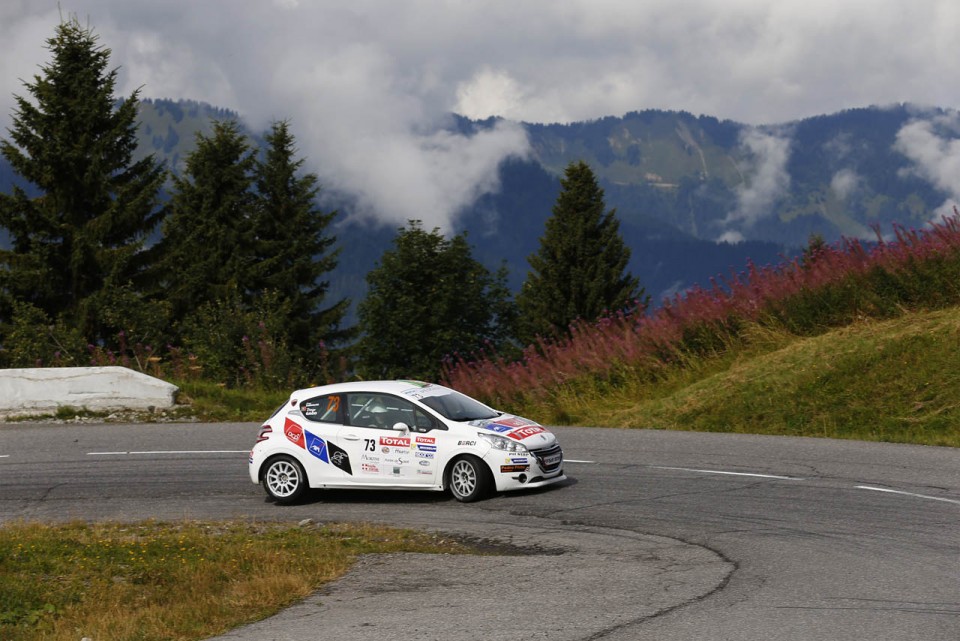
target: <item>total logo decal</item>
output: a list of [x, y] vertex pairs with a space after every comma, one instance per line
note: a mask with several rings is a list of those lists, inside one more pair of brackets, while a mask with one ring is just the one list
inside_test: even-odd
[[420, 436], [416, 436], [416, 444], [436, 444], [436, 440], [434, 437]]
[[411, 445], [411, 439], [408, 437], [389, 437], [381, 436], [379, 440], [380, 445], [394, 447], [404, 447], [409, 448]]
[[545, 432], [546, 430], [542, 427], [538, 425], [530, 425], [510, 432], [507, 436], [519, 441], [536, 434]]

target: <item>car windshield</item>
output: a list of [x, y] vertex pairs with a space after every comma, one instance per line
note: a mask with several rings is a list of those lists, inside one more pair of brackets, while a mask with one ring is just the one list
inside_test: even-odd
[[465, 395], [451, 390], [449, 393], [429, 396], [419, 399], [424, 404], [448, 419], [458, 422], [496, 418], [500, 413]]

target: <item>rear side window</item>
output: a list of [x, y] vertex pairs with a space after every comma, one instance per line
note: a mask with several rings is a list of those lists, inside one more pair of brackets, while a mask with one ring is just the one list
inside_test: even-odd
[[308, 399], [301, 402], [299, 408], [304, 417], [308, 420], [314, 422], [344, 424], [345, 401], [341, 395], [326, 395]]

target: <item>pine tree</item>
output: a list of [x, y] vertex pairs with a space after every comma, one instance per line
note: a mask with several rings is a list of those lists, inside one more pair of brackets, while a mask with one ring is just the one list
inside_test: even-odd
[[614, 209], [605, 213], [604, 195], [590, 167], [582, 161], [568, 165], [561, 183], [562, 188], [540, 241], [539, 250], [528, 258], [531, 269], [517, 299], [520, 314], [521, 338], [530, 343], [536, 336], [555, 337], [567, 335], [571, 323], [576, 320], [592, 321], [611, 311], [632, 306], [643, 294], [637, 279], [625, 271], [630, 257], [630, 249], [623, 243]]
[[0, 143], [0, 150], [20, 177], [33, 184], [40, 195], [32, 198], [18, 186], [9, 194], [0, 194], [0, 226], [8, 231], [12, 249], [0, 252], [0, 321], [10, 323], [15, 303], [22, 310], [27, 306], [78, 331], [89, 342], [109, 342], [119, 329], [128, 329], [133, 316], [148, 324], [154, 322], [140, 295], [145, 240], [164, 214], [158, 198], [167, 173], [151, 156], [135, 161], [138, 90], [119, 103], [113, 96], [118, 70], [107, 71], [111, 51], [98, 43], [99, 37], [74, 17], [61, 23], [46, 44], [53, 58], [26, 87], [34, 102], [17, 95], [10, 138]]
[[174, 177], [170, 216], [164, 223], [162, 240], [159, 246], [161, 295], [171, 305], [174, 322], [178, 323], [204, 304], [230, 300], [243, 292], [255, 261], [252, 226], [256, 204], [253, 189], [256, 158], [246, 138], [235, 121], [214, 121], [211, 135], [196, 134], [196, 149], [187, 158], [183, 175]]
[[275, 122], [266, 137], [265, 159], [257, 165], [257, 189], [256, 212], [252, 227], [255, 237], [254, 258], [246, 288], [248, 296], [258, 298], [272, 291], [289, 311], [283, 337], [293, 349], [307, 356], [322, 343], [331, 347], [351, 336], [353, 332], [340, 328], [350, 302], [344, 299], [323, 308], [330, 282], [321, 278], [336, 268], [339, 251], [332, 250], [336, 237], [326, 234], [337, 212], [325, 213], [317, 208], [316, 201], [319, 191], [317, 176], [311, 173], [300, 175], [304, 159], [295, 159], [295, 143], [287, 122]]
[[487, 348], [498, 349], [511, 337], [514, 309], [506, 283], [506, 267], [493, 274], [473, 258], [464, 233], [447, 240], [437, 229], [427, 233], [418, 221], [410, 221], [407, 227], [399, 230], [392, 250], [386, 251], [374, 269], [367, 275], [368, 293], [358, 308], [362, 336], [357, 347], [361, 375], [371, 378], [411, 377], [430, 381], [438, 379], [444, 357], [458, 353], [465, 355]]

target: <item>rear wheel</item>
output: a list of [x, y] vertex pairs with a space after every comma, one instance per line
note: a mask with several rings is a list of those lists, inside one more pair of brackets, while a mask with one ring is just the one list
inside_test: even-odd
[[489, 493], [491, 488], [491, 481], [489, 472], [485, 464], [478, 458], [471, 456], [464, 456], [453, 463], [448, 474], [448, 488], [455, 499], [461, 502], [471, 502], [481, 499]]
[[306, 475], [303, 468], [297, 460], [291, 456], [281, 455], [270, 460], [265, 467], [262, 478], [262, 484], [268, 495], [280, 504], [288, 504], [297, 501], [307, 489], [308, 485]]

